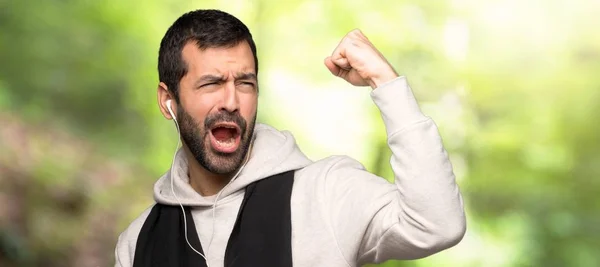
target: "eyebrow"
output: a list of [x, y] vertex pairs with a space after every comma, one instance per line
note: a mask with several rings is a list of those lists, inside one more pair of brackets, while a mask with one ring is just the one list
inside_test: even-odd
[[250, 72], [248, 73], [238, 73], [234, 76], [235, 80], [257, 80], [256, 74]]

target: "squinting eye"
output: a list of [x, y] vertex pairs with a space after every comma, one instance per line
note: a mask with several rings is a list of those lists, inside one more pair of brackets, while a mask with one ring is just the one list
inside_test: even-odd
[[241, 82], [239, 85], [249, 86], [254, 87], [254, 83], [248, 82]]
[[201, 88], [210, 86], [217, 85], [217, 83], [206, 83], [208, 84], [204, 84], [199, 87]]

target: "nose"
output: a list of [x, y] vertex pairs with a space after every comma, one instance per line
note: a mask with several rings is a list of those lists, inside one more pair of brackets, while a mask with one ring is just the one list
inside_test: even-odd
[[229, 82], [229, 81], [225, 84], [223, 92], [223, 106], [222, 104], [221, 110], [223, 110], [227, 111], [231, 113], [235, 112], [239, 110], [239, 102], [237, 93], [234, 82]]

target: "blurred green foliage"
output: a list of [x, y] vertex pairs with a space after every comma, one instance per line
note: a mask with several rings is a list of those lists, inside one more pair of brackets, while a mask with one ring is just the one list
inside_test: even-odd
[[[182, 13], [197, 8], [218, 8], [233, 13], [249, 25], [257, 41], [261, 63], [259, 120], [294, 132], [302, 149], [315, 159], [333, 152], [312, 143], [313, 127], [287, 118], [306, 115], [277, 112], [292, 88], [280, 74], [285, 72], [306, 85], [301, 94], [320, 95], [314, 88], [346, 86], [328, 74], [321, 62], [346, 32], [359, 26], [401, 73], [407, 75], [425, 113], [435, 119], [451, 157], [465, 200], [469, 221], [467, 234], [459, 246], [419, 261], [390, 261], [380, 266], [600, 266], [600, 126], [594, 116], [600, 113], [600, 9], [598, 1], [480, 1], [468, 0], [436, 1], [296, 1], [204, 1], [198, 4], [185, 1], [31, 1], [0, 1], [0, 203], [0, 266], [112, 266], [117, 235], [145, 208], [152, 203], [151, 187], [156, 178], [168, 168], [176, 141], [173, 126], [162, 118], [156, 107], [156, 61], [159, 41], [170, 24]], [[369, 138], [356, 139], [364, 148], [357, 158], [378, 175], [392, 179], [384, 133], [377, 109], [369, 104], [365, 94], [366, 104], [327, 103], [335, 109], [360, 109], [363, 117], [348, 119], [372, 127]], [[299, 104], [311, 106], [311, 99]]]

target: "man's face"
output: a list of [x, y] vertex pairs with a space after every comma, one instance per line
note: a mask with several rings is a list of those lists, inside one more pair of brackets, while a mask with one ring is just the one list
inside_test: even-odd
[[194, 42], [185, 45], [182, 51], [183, 60], [187, 63], [188, 73], [181, 79], [179, 92], [180, 104], [177, 110], [177, 116], [183, 141], [200, 165], [212, 173], [221, 174], [229, 174], [237, 170], [241, 165], [248, 151], [255, 124], [257, 108], [257, 81], [254, 58], [249, 46], [245, 41], [235, 46], [227, 48], [209, 48], [201, 51]]

